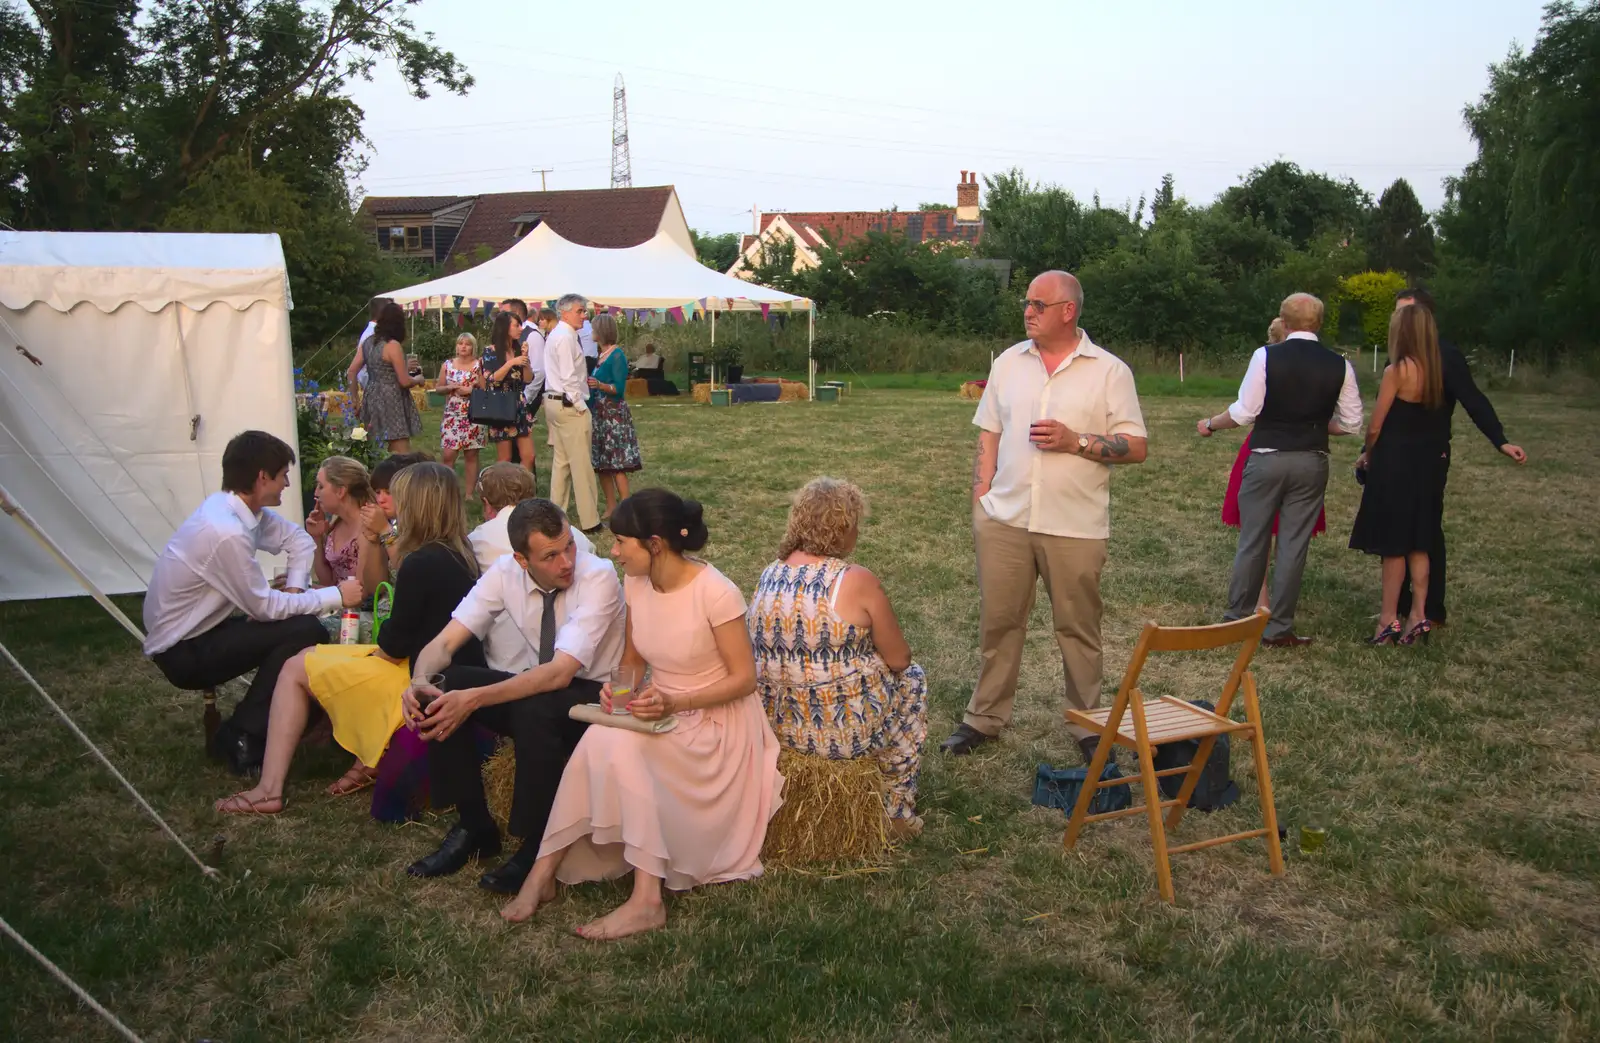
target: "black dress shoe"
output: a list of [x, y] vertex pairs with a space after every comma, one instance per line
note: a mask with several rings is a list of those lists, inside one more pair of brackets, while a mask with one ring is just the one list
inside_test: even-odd
[[530, 855], [525, 857], [520, 850], [496, 868], [484, 874], [480, 879], [478, 885], [482, 889], [499, 894], [513, 896], [519, 893], [523, 884], [531, 870], [534, 858]]
[[1274, 638], [1264, 638], [1260, 641], [1263, 646], [1277, 648], [1300, 648], [1309, 646], [1314, 642], [1314, 638], [1295, 634], [1291, 632]]
[[215, 760], [227, 766], [234, 775], [244, 777], [260, 774], [264, 755], [264, 741], [260, 738], [240, 731], [230, 722], [224, 722], [219, 727], [208, 744], [208, 754]]
[[955, 730], [941, 745], [941, 751], [951, 755], [960, 756], [969, 754], [980, 745], [994, 738], [971, 727], [964, 723], [960, 723]]
[[501, 844], [498, 831], [475, 833], [457, 824], [449, 831], [437, 851], [411, 864], [407, 869], [408, 875], [427, 878], [449, 875], [459, 871], [475, 858], [491, 858], [500, 854]]

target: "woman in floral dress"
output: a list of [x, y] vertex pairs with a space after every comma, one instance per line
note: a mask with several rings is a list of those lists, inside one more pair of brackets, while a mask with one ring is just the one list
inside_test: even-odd
[[471, 333], [463, 333], [456, 339], [456, 356], [442, 364], [436, 387], [447, 395], [441, 427], [441, 445], [443, 464], [453, 467], [458, 452], [465, 457], [464, 487], [469, 498], [476, 492], [479, 469], [479, 450], [487, 444], [487, 433], [484, 426], [471, 423], [468, 417], [470, 396], [481, 370], [476, 338]]
[[919, 833], [923, 822], [914, 812], [922, 745], [926, 736], [927, 685], [923, 670], [914, 661], [883, 587], [869, 570], [844, 560], [855, 548], [867, 504], [858, 486], [826, 476], [809, 482], [796, 497], [777, 559], [764, 570], [750, 604], [748, 618], [757, 671], [757, 688], [780, 743], [796, 753], [833, 759], [873, 758], [883, 775], [885, 811], [892, 836], [905, 837]]
[[592, 415], [591, 462], [607, 501], [607, 519], [618, 503], [629, 496], [628, 473], [642, 470], [642, 460], [630, 409], [625, 400], [628, 364], [625, 354], [617, 344], [618, 336], [616, 321], [610, 314], [601, 313], [592, 320], [593, 335], [600, 354], [593, 373], [588, 380], [590, 390], [588, 405]]

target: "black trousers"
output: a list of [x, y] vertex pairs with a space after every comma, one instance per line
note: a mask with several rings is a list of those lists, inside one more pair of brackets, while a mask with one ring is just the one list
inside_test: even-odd
[[[1433, 538], [1429, 551], [1429, 581], [1424, 606], [1426, 618], [1436, 623], [1444, 623], [1448, 620], [1445, 602], [1446, 580], [1446, 547], [1441, 514], [1441, 523]], [[1413, 601], [1413, 593], [1408, 571], [1402, 582], [1398, 604], [1398, 613], [1403, 618], [1410, 614]], [[1448, 460], [1447, 456], [1445, 478], [1446, 482], [1448, 475]]]
[[598, 356], [586, 356], [584, 357], [587, 373], [592, 376], [598, 364]]
[[[567, 717], [569, 707], [598, 700], [601, 682], [575, 679], [571, 687], [481, 708], [469, 719], [513, 740], [516, 762], [512, 804], [509, 819], [509, 832], [536, 846], [541, 841], [564, 768], [588, 724]], [[469, 729], [462, 726], [446, 739], [429, 743], [429, 765], [435, 806], [456, 805], [463, 827], [478, 833], [495, 829], [485, 796], [476, 748]], [[515, 675], [481, 667], [455, 666], [445, 669], [443, 691], [487, 686]]]
[[279, 673], [286, 661], [307, 647], [328, 642], [328, 633], [317, 617], [306, 615], [279, 621], [261, 622], [240, 617], [230, 618], [215, 627], [150, 658], [174, 686], [187, 690], [210, 689], [255, 670], [255, 677], [225, 726], [265, 740], [272, 697]]

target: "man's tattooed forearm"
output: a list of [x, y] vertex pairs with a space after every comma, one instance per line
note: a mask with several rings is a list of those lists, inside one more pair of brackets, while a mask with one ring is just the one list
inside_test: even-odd
[[1128, 456], [1132, 450], [1127, 436], [1122, 434], [1116, 434], [1111, 436], [1097, 435], [1090, 435], [1089, 452], [1103, 459], [1109, 460], [1118, 459]]

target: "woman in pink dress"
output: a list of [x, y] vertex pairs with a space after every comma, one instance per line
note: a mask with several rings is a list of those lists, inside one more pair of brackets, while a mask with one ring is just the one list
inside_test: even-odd
[[[647, 489], [620, 502], [612, 516], [613, 556], [623, 565], [628, 627], [622, 668], [651, 669], [653, 677], [634, 692], [627, 709], [638, 720], [676, 719], [672, 730], [652, 734], [591, 724], [566, 765], [535, 865], [517, 897], [501, 911], [506, 920], [523, 921], [555, 897], [557, 881], [569, 884], [633, 875], [632, 897], [612, 912], [576, 930], [586, 939], [611, 940], [661, 927], [667, 920], [661, 892], [760, 876], [760, 853], [768, 821], [781, 803], [782, 776], [777, 773], [778, 744], [756, 692], [754, 659], [745, 621], [745, 605], [738, 588], [711, 565], [685, 555], [702, 548], [708, 539], [700, 505], [659, 489]], [[602, 690], [602, 707], [610, 709], [610, 685]]]
[[[1245, 468], [1249, 460], [1251, 440], [1247, 434], [1236, 457], [1229, 479], [1221, 514], [1223, 524], [1236, 529], [1241, 525], [1239, 502], [1239, 493]], [[1286, 328], [1281, 318], [1274, 318], [1268, 326], [1267, 344], [1280, 344], [1286, 337]], [[1268, 574], [1264, 575], [1262, 588], [1258, 596], [1258, 610], [1269, 610], [1270, 568]], [[1326, 531], [1325, 510], [1320, 512], [1313, 530], [1313, 536]], [[1273, 535], [1277, 535], [1278, 525], [1276, 517], [1273, 526]]]

